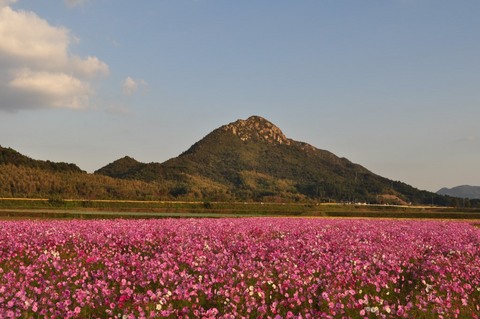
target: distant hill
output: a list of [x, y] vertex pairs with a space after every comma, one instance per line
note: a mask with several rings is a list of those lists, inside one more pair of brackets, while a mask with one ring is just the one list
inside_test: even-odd
[[117, 179], [105, 176], [88, 174], [74, 164], [66, 163], [58, 163], [33, 159], [22, 154], [13, 149], [0, 147], [0, 197], [25, 197], [48, 198], [54, 197], [88, 199], [162, 199], [169, 198], [169, 184], [161, 185], [141, 181]]
[[162, 163], [140, 163], [128, 157], [115, 161], [94, 173], [122, 179], [139, 179], [150, 182], [170, 182], [175, 184], [170, 195], [197, 198], [208, 198], [222, 200], [261, 200], [265, 201], [304, 200], [310, 199], [328, 201], [366, 202], [402, 204], [412, 203], [423, 204], [446, 204], [445, 197], [425, 191], [421, 191], [401, 182], [386, 179], [347, 159], [338, 157], [329, 151], [318, 149], [306, 143], [295, 141], [286, 137], [280, 129], [262, 117], [253, 116], [245, 120], [238, 120], [214, 130], [179, 156]]
[[77, 165], [73, 164], [60, 162], [61, 163], [50, 162], [52, 161], [35, 160], [31, 158], [21, 154], [15, 150], [10, 148], [5, 148], [0, 145], [0, 165], [11, 164], [17, 166], [21, 166], [40, 169], [55, 172], [83, 172]]
[[444, 195], [446, 195], [454, 197], [464, 198], [475, 199], [480, 199], [480, 186], [476, 186], [462, 185], [463, 186], [459, 186], [451, 188], [443, 188], [438, 191], [437, 190], [437, 194]]

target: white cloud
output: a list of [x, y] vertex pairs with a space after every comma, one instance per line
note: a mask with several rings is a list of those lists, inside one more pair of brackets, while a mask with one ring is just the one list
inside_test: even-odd
[[16, 2], [18, 0], [0, 0], [0, 8], [4, 7], [8, 5]]
[[0, 0], [0, 69], [4, 70], [0, 76], [0, 109], [12, 111], [21, 109], [44, 108], [82, 108], [87, 106], [89, 99], [94, 93], [89, 81], [97, 76], [109, 74], [109, 66], [94, 56], [83, 58], [69, 53], [69, 45], [76, 40], [66, 28], [53, 26], [33, 12], [17, 11], [7, 5], [15, 1]]
[[35, 96], [49, 103], [51, 107], [80, 109], [87, 106], [89, 97], [93, 93], [89, 84], [67, 74], [63, 73], [36, 72], [28, 69], [24, 69], [13, 72], [13, 79], [8, 83], [8, 87], [17, 92], [23, 96]]
[[49, 25], [47, 21], [42, 19], [32, 12], [15, 11], [9, 7], [5, 7], [0, 10], [0, 53], [3, 59], [6, 59], [13, 63], [25, 63], [52, 66], [58, 67], [67, 63], [67, 49], [69, 44], [70, 36], [67, 29], [59, 27], [53, 27]]
[[88, 58], [82, 59], [78, 57], [73, 57], [71, 61], [72, 65], [74, 71], [78, 72], [78, 73], [88, 77], [93, 77], [97, 75], [108, 75], [109, 71], [108, 65], [101, 61], [95, 57], [89, 56]]
[[126, 95], [131, 95], [137, 92], [141, 88], [145, 89], [148, 85], [146, 81], [142, 79], [134, 79], [130, 77], [127, 77], [124, 81], [122, 88], [123, 88], [123, 93]]

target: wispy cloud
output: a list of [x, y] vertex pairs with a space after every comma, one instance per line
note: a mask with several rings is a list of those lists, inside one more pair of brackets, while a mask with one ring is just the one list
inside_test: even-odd
[[140, 90], [145, 90], [148, 86], [147, 82], [145, 80], [141, 79], [135, 79], [129, 76], [124, 80], [122, 87], [122, 91], [124, 95], [132, 95], [139, 91]]
[[82, 5], [87, 1], [85, 0], [65, 0], [65, 4], [70, 7], [74, 7]]
[[94, 93], [91, 83], [92, 79], [109, 73], [109, 66], [95, 56], [81, 57], [71, 54], [69, 50], [70, 43], [77, 41], [67, 28], [50, 25], [47, 21], [31, 11], [17, 11], [8, 5], [13, 0], [0, 0], [0, 69], [4, 70], [0, 75], [0, 110], [15, 111], [23, 109], [52, 108], [71, 108], [76, 109], [88, 107], [90, 98]]
[[17, 0], [0, 0], [0, 8], [2, 8], [10, 4], [15, 3], [16, 3]]
[[456, 140], [455, 142], [458, 143], [466, 144], [475, 143], [480, 143], [480, 138], [479, 136], [475, 136], [471, 135], [472, 136], [466, 136], [462, 138]]

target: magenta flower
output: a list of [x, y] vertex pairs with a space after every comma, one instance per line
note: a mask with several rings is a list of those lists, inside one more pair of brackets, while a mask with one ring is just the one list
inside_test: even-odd
[[35, 317], [76, 318], [90, 317], [153, 318], [364, 318], [478, 318], [480, 301], [480, 230], [465, 222], [377, 220], [357, 220], [257, 218], [253, 219], [196, 219], [65, 221], [0, 221], [0, 317], [23, 318]]

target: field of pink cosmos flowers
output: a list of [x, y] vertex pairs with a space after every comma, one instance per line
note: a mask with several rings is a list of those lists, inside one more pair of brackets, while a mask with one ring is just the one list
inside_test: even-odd
[[343, 318], [480, 318], [480, 229], [464, 222], [331, 219], [263, 218], [242, 219], [195, 219], [60, 221], [0, 221], [0, 318]]

